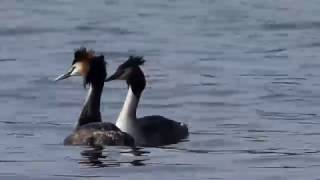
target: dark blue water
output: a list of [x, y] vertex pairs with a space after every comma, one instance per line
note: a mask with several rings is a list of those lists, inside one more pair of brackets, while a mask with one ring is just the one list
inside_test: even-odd
[[[299, 0], [199, 0], [166, 0], [162, 1], [148, 0], [135, 1], [123, 0], [87, 1], [81, 0], [0, 0], [0, 9], [0, 179], [24, 180], [133, 179], [206, 179], [287, 180], [319, 179], [320, 153], [320, 19], [320, 0], [303, 1]], [[139, 116], [159, 114], [187, 123], [190, 127], [191, 135], [187, 142], [161, 148], [145, 148], [134, 152], [128, 148], [110, 147], [103, 150], [95, 150], [88, 147], [66, 147], [62, 145], [63, 139], [73, 130], [86, 94], [79, 77], [55, 83], [51, 80], [67, 69], [72, 62], [73, 50], [81, 45], [88, 46], [105, 55], [109, 63], [109, 74], [131, 54], [143, 55], [147, 61], [144, 67], [148, 82], [139, 110]], [[105, 85], [102, 108], [103, 120], [114, 122], [125, 97], [127, 87], [122, 81]]]

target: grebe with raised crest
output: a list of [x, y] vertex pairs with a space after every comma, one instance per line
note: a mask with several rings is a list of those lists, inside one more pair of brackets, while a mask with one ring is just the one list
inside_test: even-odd
[[140, 67], [140, 65], [143, 65], [145, 61], [142, 57], [130, 56], [128, 60], [119, 66], [114, 74], [108, 77], [106, 81], [119, 80], [126, 80], [128, 87], [128, 92], [124, 104], [116, 122], [116, 126], [124, 132], [128, 133], [134, 138], [137, 145], [146, 146], [159, 146], [177, 143], [189, 136], [188, 128], [186, 124], [174, 121], [158, 115], [147, 116], [140, 118], [136, 118], [136, 113], [140, 97], [146, 85], [146, 81], [145, 76], [143, 72]]
[[55, 81], [63, 80], [72, 76], [83, 76], [84, 80], [84, 87], [89, 86], [89, 90], [81, 113], [77, 123], [76, 128], [72, 134], [65, 138], [64, 143], [66, 145], [81, 145], [100, 146], [107, 145], [130, 146], [134, 146], [134, 140], [131, 136], [126, 133], [121, 131], [117, 126], [111, 123], [106, 122], [102, 122], [101, 118], [100, 107], [101, 95], [103, 91], [104, 84], [107, 74], [106, 67], [106, 63], [103, 55], [99, 56], [94, 55], [96, 54], [94, 52], [83, 47], [76, 50], [74, 54], [74, 59], [70, 70], [56, 78]]

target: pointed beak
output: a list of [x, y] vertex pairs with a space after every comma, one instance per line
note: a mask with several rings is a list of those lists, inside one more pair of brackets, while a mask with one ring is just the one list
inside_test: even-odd
[[105, 81], [106, 82], [112, 81], [115, 80], [120, 79], [121, 75], [122, 77], [123, 71], [118, 71], [120, 70], [117, 71], [112, 75], [108, 77]]
[[56, 80], [53, 81], [57, 81], [61, 80], [66, 79], [72, 76], [73, 72], [75, 68], [76, 67], [72, 67], [68, 72], [67, 70], [67, 73], [61, 75], [54, 79]]
[[112, 81], [117, 79], [115, 75], [114, 74], [110, 76], [104, 81], [107, 82]]

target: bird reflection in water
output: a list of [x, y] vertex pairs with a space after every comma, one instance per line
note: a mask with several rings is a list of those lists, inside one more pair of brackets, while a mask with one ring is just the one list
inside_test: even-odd
[[150, 152], [142, 150], [142, 148], [122, 149], [121, 148], [119, 154], [125, 155], [129, 155], [137, 158], [129, 158], [126, 160], [117, 159], [109, 155], [107, 150], [102, 147], [92, 147], [94, 148], [87, 149], [82, 151], [81, 154], [84, 159], [80, 161], [78, 163], [87, 167], [101, 168], [106, 167], [110, 167], [129, 166], [127, 165], [136, 166], [143, 166], [147, 165], [143, 162], [149, 159], [140, 157], [146, 157], [144, 156]]

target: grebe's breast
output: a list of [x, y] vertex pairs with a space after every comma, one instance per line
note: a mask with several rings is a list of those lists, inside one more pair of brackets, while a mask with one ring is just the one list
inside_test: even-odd
[[145, 138], [141, 129], [141, 125], [138, 121], [137, 123], [137, 119], [134, 120], [130, 119], [124, 119], [126, 120], [120, 119], [122, 120], [117, 120], [116, 125], [120, 130], [129, 134], [134, 138], [135, 142], [137, 145], [141, 145], [145, 144]]

